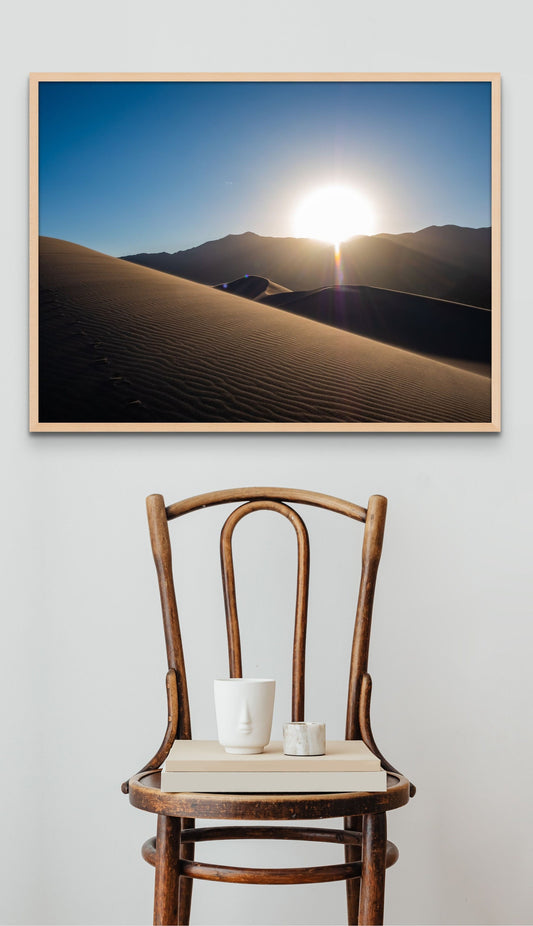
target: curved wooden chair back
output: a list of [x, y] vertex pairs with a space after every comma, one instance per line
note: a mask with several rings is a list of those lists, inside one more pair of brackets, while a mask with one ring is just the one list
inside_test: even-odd
[[159, 582], [169, 669], [167, 688], [169, 700], [169, 728], [165, 742], [170, 747], [169, 739], [191, 739], [191, 728], [187, 681], [172, 569], [172, 561], [168, 522], [193, 511], [229, 502], [240, 503], [225, 521], [221, 533], [221, 561], [231, 677], [242, 677], [241, 645], [237, 610], [232, 547], [233, 531], [241, 519], [257, 510], [270, 510], [285, 516], [295, 528], [298, 548], [297, 588], [292, 667], [292, 721], [304, 721], [305, 656], [309, 578], [309, 541], [306, 527], [301, 517], [288, 503], [294, 503], [320, 507], [363, 523], [362, 564], [351, 654], [346, 717], [346, 739], [361, 739], [392, 769], [378, 750], [372, 735], [369, 718], [370, 680], [367, 669], [374, 592], [381, 553], [387, 503], [386, 497], [376, 495], [370, 496], [367, 509], [325, 494], [292, 489], [255, 487], [233, 489], [199, 495], [165, 507], [163, 496], [156, 494], [146, 498], [152, 548]]

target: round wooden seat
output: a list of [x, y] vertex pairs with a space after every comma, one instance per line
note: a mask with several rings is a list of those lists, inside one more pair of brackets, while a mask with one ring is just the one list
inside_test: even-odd
[[233, 794], [174, 792], [161, 792], [160, 787], [161, 772], [142, 772], [132, 777], [129, 783], [129, 800], [135, 807], [153, 813], [174, 817], [188, 818], [272, 820], [312, 819], [355, 816], [380, 813], [395, 809], [407, 803], [409, 799], [409, 781], [399, 773], [387, 773], [387, 792], [369, 792], [266, 794]]
[[[179, 863], [180, 874], [185, 878], [251, 884], [308, 884], [361, 878], [363, 833], [341, 829], [328, 829], [316, 827], [259, 825], [234, 825], [182, 828], [182, 818], [198, 818], [264, 821], [312, 819], [344, 816], [350, 818], [355, 816], [376, 814], [384, 821], [386, 811], [402, 806], [409, 800], [409, 782], [399, 773], [387, 774], [387, 792], [317, 793], [265, 793], [247, 794], [164, 792], [160, 789], [160, 771], [140, 772], [129, 781], [130, 802], [136, 807], [159, 815], [164, 841], [172, 818], [176, 821], [184, 853]], [[234, 839], [266, 839], [288, 839], [335, 843], [357, 850], [346, 863], [299, 868], [263, 869], [217, 865], [193, 860], [186, 848], [198, 842]], [[157, 864], [157, 841], [155, 837], [146, 841], [142, 848], [143, 859], [153, 865]], [[384, 841], [384, 868], [394, 865], [398, 858], [398, 848], [390, 841]]]

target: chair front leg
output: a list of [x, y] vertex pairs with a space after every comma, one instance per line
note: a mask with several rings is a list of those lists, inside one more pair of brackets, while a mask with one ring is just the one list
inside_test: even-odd
[[181, 819], [158, 814], [156, 844], [155, 887], [154, 902], [154, 926], [178, 926], [180, 920], [178, 915], [179, 905]]
[[363, 817], [361, 890], [359, 912], [359, 926], [382, 926], [384, 909], [385, 871], [387, 835], [386, 813], [367, 814]]
[[[193, 878], [180, 877], [178, 920], [180, 926], [189, 926], [193, 883]], [[181, 859], [194, 860], [194, 855], [195, 843], [183, 841], [181, 845]], [[193, 829], [195, 824], [194, 819], [182, 819], [182, 825], [183, 829]]]
[[[359, 921], [358, 918], [361, 878], [353, 878], [346, 881], [347, 908], [347, 922], [348, 926], [357, 926]], [[354, 817], [344, 817], [344, 829], [353, 832], [361, 832], [362, 824], [362, 816], [356, 816]], [[345, 860], [347, 863], [361, 860], [361, 847], [349, 844], [345, 846]]]

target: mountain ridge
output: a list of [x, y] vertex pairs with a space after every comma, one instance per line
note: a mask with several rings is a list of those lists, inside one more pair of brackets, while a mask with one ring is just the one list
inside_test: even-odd
[[[375, 286], [487, 308], [491, 307], [491, 229], [485, 227], [477, 229], [448, 225], [436, 226], [397, 235], [356, 236], [341, 246], [341, 262], [344, 283]], [[252, 231], [210, 240], [192, 248], [175, 252], [142, 253], [122, 256], [124, 260], [212, 286], [250, 275], [266, 277], [291, 290], [309, 290], [335, 284], [338, 280], [333, 245], [312, 239], [264, 237]]]

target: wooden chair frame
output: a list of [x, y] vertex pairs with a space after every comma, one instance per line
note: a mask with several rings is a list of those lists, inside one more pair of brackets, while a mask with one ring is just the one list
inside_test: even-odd
[[[155, 867], [154, 925], [189, 924], [193, 879], [266, 884], [311, 883], [346, 880], [348, 923], [369, 926], [383, 923], [385, 869], [398, 859], [398, 849], [386, 837], [386, 812], [406, 803], [415, 792], [414, 786], [389, 763], [377, 747], [370, 724], [371, 679], [367, 669], [372, 612], [377, 573], [381, 555], [387, 500], [378, 494], [370, 497], [367, 509], [325, 494], [292, 489], [255, 487], [214, 492], [196, 496], [166, 507], [162, 495], [151, 495], [146, 500], [152, 548], [158, 577], [169, 669], [166, 678], [168, 722], [163, 742], [154, 757], [121, 788], [134, 806], [158, 815], [157, 836], [143, 844], [142, 857]], [[289, 503], [317, 506], [364, 523], [361, 574], [351, 655], [346, 718], [346, 740], [363, 739], [389, 774], [386, 793], [290, 794], [228, 794], [168, 793], [160, 791], [160, 769], [175, 739], [191, 739], [190, 713], [186, 675], [173, 576], [168, 521], [199, 509], [230, 502], [240, 504], [225, 521], [221, 534], [221, 561], [231, 678], [243, 676], [232, 550], [232, 534], [240, 519], [257, 510], [274, 510], [288, 519], [295, 529], [298, 547], [298, 573], [292, 671], [292, 721], [304, 721], [305, 654], [309, 574], [309, 540], [303, 520]], [[334, 842], [345, 846], [345, 864], [289, 869], [259, 869], [214, 865], [193, 860], [197, 841], [243, 839], [283, 839]], [[344, 817], [344, 830], [296, 826], [250, 825], [195, 827], [196, 818], [262, 821], [329, 818]]]

